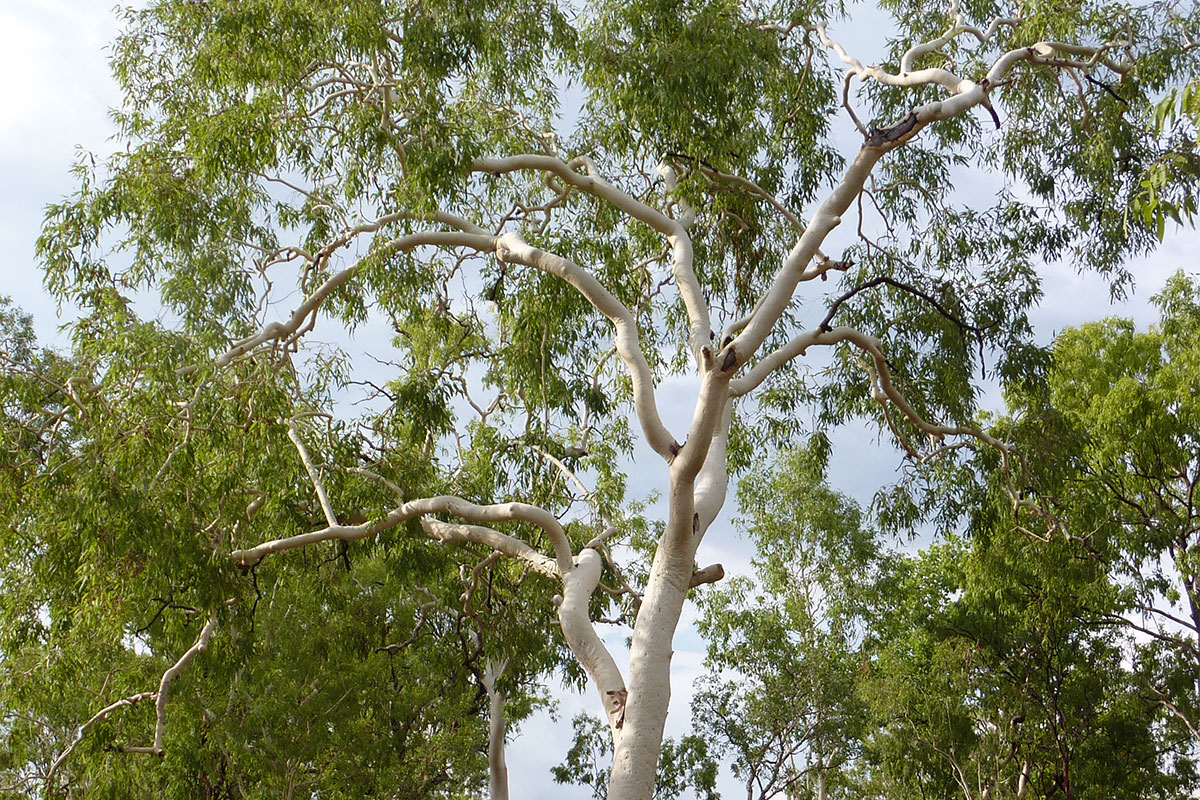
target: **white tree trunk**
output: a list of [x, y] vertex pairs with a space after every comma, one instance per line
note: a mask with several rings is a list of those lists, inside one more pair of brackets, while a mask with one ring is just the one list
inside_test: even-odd
[[[674, 546], [669, 532], [656, 552], [647, 587], [637, 619], [631, 646], [627, 701], [622, 722], [614, 743], [614, 758], [609, 781], [608, 800], [649, 800], [653, 798], [656, 770], [671, 693], [671, 664], [673, 640], [691, 578], [693, 560], [690, 535], [683, 547]], [[686, 524], [689, 536], [692, 525], [689, 520]], [[689, 495], [687, 512], [692, 508]]]
[[509, 800], [508, 776], [505, 753], [506, 723], [505, 711], [506, 695], [504, 691], [496, 688], [495, 682], [506, 670], [510, 662], [506, 660], [497, 664], [489, 659], [484, 672], [482, 682], [489, 699], [489, 734], [488, 757], [489, 791], [490, 800]]

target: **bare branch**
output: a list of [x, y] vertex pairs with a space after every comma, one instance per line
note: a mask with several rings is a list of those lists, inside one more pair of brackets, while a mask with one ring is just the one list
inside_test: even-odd
[[808, 347], [815, 345], [829, 346], [843, 342], [853, 343], [870, 357], [872, 369], [872, 396], [880, 402], [890, 401], [916, 427], [936, 440], [946, 436], [968, 436], [995, 447], [1005, 453], [1009, 452], [1009, 446], [989, 434], [967, 427], [938, 425], [927, 422], [917, 413], [891, 382], [891, 372], [879, 340], [850, 327], [841, 326], [829, 330], [815, 329], [796, 336], [785, 345], [762, 359], [744, 376], [732, 382], [731, 393], [734, 397], [742, 396], [756, 388], [777, 368], [793, 358], [803, 355]]
[[786, 308], [809, 263], [828, 234], [840, 224], [842, 215], [862, 190], [875, 164], [883, 154], [911, 140], [929, 123], [957, 116], [977, 105], [986, 104], [988, 90], [1002, 82], [1010, 71], [1020, 62], [1078, 68], [1085, 71], [1101, 63], [1120, 74], [1131, 68], [1131, 64], [1109, 60], [1108, 53], [1128, 43], [1116, 41], [1093, 47], [1046, 42], [1010, 51], [996, 59], [984, 80], [979, 83], [962, 79], [945, 69], [924, 69], [899, 75], [890, 74], [874, 66], [865, 67], [826, 35], [823, 26], [812, 26], [823, 42], [837, 53], [862, 79], [871, 78], [885, 84], [899, 86], [940, 85], [951, 91], [951, 96], [916, 107], [907, 117], [891, 127], [870, 131], [863, 147], [833, 191], [821, 205], [779, 270], [769, 290], [760, 300], [750, 319], [730, 347], [736, 351], [734, 367], [744, 364], [759, 348]]
[[[236, 342], [215, 361], [217, 367], [224, 367], [237, 358], [268, 342], [279, 341], [297, 334], [332, 293], [352, 279], [363, 265], [361, 261], [332, 275], [294, 310], [287, 321], [269, 323], [259, 333]], [[372, 256], [377, 257], [408, 251], [420, 246], [465, 247], [483, 252], [494, 250], [496, 238], [484, 233], [428, 231], [395, 238], [373, 252]], [[338, 248], [343, 246], [360, 233], [376, 231], [384, 225], [405, 218], [404, 214], [392, 214], [372, 223], [365, 223], [348, 230], [314, 256], [316, 263], [322, 263]], [[450, 220], [450, 215], [440, 215], [444, 222]], [[471, 224], [459, 220], [464, 226]]]
[[561, 577], [560, 569], [554, 560], [538, 552], [524, 541], [483, 526], [449, 523], [429, 517], [421, 517], [420, 523], [424, 531], [432, 538], [444, 543], [457, 542], [470, 542], [487, 546], [504, 555], [524, 561], [540, 574], [557, 579]]
[[165, 705], [170, 684], [195, 656], [206, 649], [216, 626], [216, 615], [208, 620], [195, 643], [162, 675], [158, 690], [138, 693], [121, 699], [103, 708], [77, 728], [72, 740], [51, 765], [44, 778], [44, 786], [49, 792], [53, 777], [66, 759], [76, 748], [87, 731], [93, 726], [121, 708], [134, 706], [144, 700], [154, 698], [156, 702], [156, 722], [153, 746], [147, 747], [122, 747], [123, 752], [163, 755], [163, 740], [166, 722]]
[[992, 39], [1002, 26], [1014, 27], [1022, 22], [1019, 18], [997, 17], [992, 20], [985, 31], [980, 31], [977, 27], [967, 24], [958, 0], [951, 0], [949, 13], [953, 24], [938, 38], [911, 47], [901, 58], [900, 70], [902, 75], [911, 72], [914, 61], [922, 55], [937, 51], [956, 37], [965, 33], [975, 36], [983, 44]]
[[332, 527], [338, 526], [339, 522], [330, 502], [324, 485], [299, 434], [294, 418], [288, 420], [288, 436], [295, 446], [308, 475], [313, 485], [328, 525]]
[[655, 397], [653, 377], [639, 342], [636, 322], [631, 312], [591, 274], [567, 258], [529, 245], [516, 233], [508, 233], [499, 238], [497, 245], [497, 257], [503, 261], [519, 263], [562, 278], [575, 288], [598, 310], [612, 321], [616, 330], [615, 339], [618, 354], [627, 367], [633, 384], [634, 406], [647, 441], [651, 448], [666, 460], [672, 460], [679, 446], [664, 425], [659, 414]]
[[[583, 158], [567, 163], [554, 156], [528, 154], [504, 158], [478, 159], [473, 166], [476, 171], [497, 174], [530, 169], [552, 173], [566, 183], [603, 200], [636, 219], [645, 223], [666, 237], [672, 249], [672, 270], [689, 318], [689, 345], [695, 359], [700, 362], [700, 348], [707, 344], [711, 327], [710, 314], [694, 271], [692, 243], [684, 222], [676, 220], [636, 199], [599, 177], [589, 159]], [[586, 166], [591, 174], [583, 175], [575, 168], [576, 164]], [[663, 174], [670, 192], [673, 188], [672, 179]]]
[[155, 697], [158, 693], [154, 691], [146, 691], [123, 698], [107, 706], [99, 711], [88, 720], [77, 728], [72, 740], [59, 756], [54, 760], [46, 774], [44, 780], [45, 790], [49, 793], [51, 789], [51, 781], [61, 765], [80, 743], [85, 733], [95, 724], [105, 719], [113, 713], [123, 707], [132, 707], [141, 701]]
[[404, 502], [380, 518], [357, 525], [336, 525], [305, 533], [261, 543], [255, 547], [234, 551], [230, 556], [239, 565], [250, 566], [267, 555], [330, 540], [355, 541], [390, 529], [410, 519], [438, 513], [449, 513], [475, 522], [522, 521], [536, 525], [546, 532], [554, 548], [559, 571], [570, 571], [573, 562], [570, 546], [562, 526], [552, 514], [542, 508], [522, 503], [507, 503], [482, 506], [454, 496], [443, 495]]

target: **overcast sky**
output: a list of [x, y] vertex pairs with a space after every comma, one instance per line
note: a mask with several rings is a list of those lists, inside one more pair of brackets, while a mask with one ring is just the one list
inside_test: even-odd
[[[5, 47], [0, 49], [0, 74], [6, 75], [5, 102], [0, 105], [0, 281], [0, 295], [8, 295], [33, 316], [40, 339], [59, 343], [57, 310], [43, 291], [33, 249], [44, 208], [74, 188], [69, 171], [79, 147], [104, 156], [113, 146], [107, 109], [120, 101], [106, 64], [107, 45], [118, 31], [109, 4], [92, 0], [39, 0], [33, 3], [14, 2], [0, 4], [0, 30], [5, 31]], [[1108, 315], [1132, 316], [1144, 327], [1156, 318], [1147, 300], [1177, 268], [1194, 270], [1195, 234], [1174, 236], [1155, 257], [1132, 267], [1138, 283], [1132, 299], [1118, 306], [1110, 306], [1107, 285], [1094, 275], [1079, 276], [1065, 268], [1049, 268], [1045, 285], [1046, 298], [1034, 315], [1043, 342], [1064, 327]], [[544, 714], [527, 723], [509, 752], [514, 796], [528, 799], [588, 797], [588, 792], [554, 786], [547, 769], [561, 760], [569, 744], [571, 718], [580, 710], [600, 711], [594, 696], [561, 695], [557, 722]], [[836, 435], [838, 447], [830, 478], [835, 487], [864, 499], [891, 477], [900, 460], [893, 448], [876, 446], [874, 433], [846, 429]], [[688, 729], [691, 682], [702, 670], [702, 648], [693, 630], [685, 625], [676, 640], [673, 711], [667, 732], [677, 734]], [[700, 557], [702, 564], [720, 560], [729, 569], [745, 568], [749, 557], [728, 523], [734, 512], [732, 498]], [[664, 387], [664, 416], [672, 428], [686, 428], [695, 388], [682, 380]], [[859, 25], [853, 36], [841, 35], [852, 47], [880, 37], [878, 31]], [[625, 631], [615, 631], [608, 639], [621, 660]], [[726, 797], [738, 796], [742, 789], [726, 780]], [[857, 51], [864, 63], [873, 63], [875, 54]]]

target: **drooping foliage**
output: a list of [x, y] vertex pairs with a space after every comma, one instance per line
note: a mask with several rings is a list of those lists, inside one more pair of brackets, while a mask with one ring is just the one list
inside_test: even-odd
[[[38, 352], [21, 317], [5, 313], [0, 645], [5, 765], [19, 792], [101, 797], [135, 784], [161, 796], [459, 796], [478, 792], [504, 726], [530, 712], [550, 677], [597, 686], [613, 750], [610, 796], [641, 799], [680, 788], [698, 750], [662, 745], [673, 635], [689, 592], [722, 572], [694, 567], [701, 539], [720, 513], [729, 478], [763, 468], [762, 455], [834, 424], [866, 419], [934, 469], [968, 470], [965, 443], [997, 444], [974, 428], [977, 369], [1016, 387], [1048, 368], [1026, 320], [1046, 261], [1072, 261], [1125, 285], [1125, 261], [1157, 243], [1163, 227], [1140, 209], [1146, 180], [1184, 135], [1155, 125], [1150, 108], [1195, 77], [1194, 3], [883, 3], [875, 10], [822, 2], [734, 3], [727, 0], [641, 0], [601, 3], [275, 0], [158, 0], [128, 11], [111, 62], [123, 94], [114, 155], [79, 159], [76, 193], [49, 207], [38, 248], [50, 292], [80, 307], [68, 354]], [[801, 567], [832, 587], [855, 569], [834, 551], [862, 544], [856, 512], [807, 470], [808, 492], [794, 510], [812, 558], [766, 553], [777, 590]], [[764, 650], [811, 665], [828, 690], [811, 717], [843, 704], [861, 607], [828, 613], [808, 642], [786, 641], [747, 617], [728, 642], [765, 637]], [[881, 524], [904, 531], [923, 517], [955, 521], [974, 497], [929, 499], [939, 480], [920, 477], [875, 507]], [[647, 489], [626, 479], [639, 431], [669, 482], [665, 519], [647, 519]], [[891, 30], [889, 52], [851, 56], [837, 40], [859, 14]], [[825, 776], [868, 708], [845, 701], [849, 729], [813, 728]], [[592, 625], [605, 618], [632, 625], [628, 681]], [[779, 626], [815, 614], [813, 602], [777, 608]], [[780, 485], [749, 478], [763, 514]], [[667, 404], [677, 386], [696, 388], [695, 403]], [[748, 584], [735, 584], [730, 609], [750, 597]], [[981, 174], [996, 182], [995, 193], [973, 191]]]

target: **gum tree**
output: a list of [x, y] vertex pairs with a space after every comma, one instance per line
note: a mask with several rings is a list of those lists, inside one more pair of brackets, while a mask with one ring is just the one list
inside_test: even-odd
[[[241, 680], [222, 653], [249, 645], [263, 574], [280, 586], [320, 587], [320, 559], [364, 557], [407, 578], [417, 608], [425, 579], [408, 570], [431, 549], [461, 564], [455, 590], [469, 621], [504, 616], [536, 595], [557, 620], [517, 626], [543, 635], [534, 673], [567, 662], [594, 684], [614, 742], [609, 798], [650, 798], [670, 695], [672, 639], [690, 589], [722, 577], [719, 565], [696, 569], [696, 551], [723, 508], [729, 477], [800, 432], [809, 401], [821, 425], [862, 415], [889, 430], [913, 459], [955, 459], [966, 446], [1008, 447], [971, 427], [973, 354], [982, 353], [1006, 381], [1039, 366], [1023, 312], [1038, 294], [1037, 264], [1068, 257], [1123, 282], [1122, 261], [1157, 239], [1126, 207], [1160, 146], [1139, 111], [1189, 74], [1191, 6], [1028, 3], [891, 4], [894, 49], [863, 56], [840, 45], [837, 31], [853, 23], [837, 3], [605, 2], [580, 11], [550, 2], [456, 2], [162, 1], [129, 13], [112, 61], [127, 100], [114, 114], [124, 147], [103, 164], [81, 160], [78, 193], [50, 209], [39, 247], [50, 289], [84, 309], [74, 331], [79, 381], [62, 383], [68, 423], [43, 429], [73, 473], [37, 467], [5, 505], [21, 543], [7, 558], [45, 568], [7, 624], [38, 633], [11, 641], [55, 662], [88, 621], [98, 641], [160, 680], [92, 681], [94, 712], [72, 712], [80, 735], [153, 698], [153, 743], [124, 749], [170, 755], [172, 683], [207, 663], [203, 681]], [[627, 504], [620, 465], [637, 436], [667, 484], [663, 519], [644, 519]], [[353, 358], [318, 340], [373, 318], [396, 331], [387, 363]], [[628, 671], [622, 671], [595, 628], [603, 616], [632, 625]], [[664, 406], [662, 383], [682, 375], [695, 403], [684, 416]], [[494, 636], [479, 670], [486, 688], [513, 654]], [[157, 596], [169, 600], [145, 643], [128, 641]], [[644, 573], [613, 558], [627, 536], [650, 561]], [[1003, 178], [994, 198], [964, 191], [978, 171]], [[898, 494], [885, 509], [900, 524], [919, 510]], [[376, 403], [356, 420], [346, 395], [360, 389]], [[340, 605], [318, 601], [310, 613], [336, 626]], [[137, 316], [147, 295], [162, 305], [158, 323]], [[493, 577], [501, 585], [486, 608], [473, 601]], [[844, 148], [834, 120], [852, 129]]]

